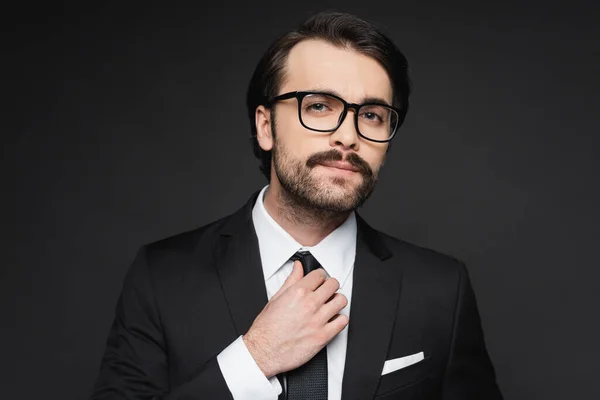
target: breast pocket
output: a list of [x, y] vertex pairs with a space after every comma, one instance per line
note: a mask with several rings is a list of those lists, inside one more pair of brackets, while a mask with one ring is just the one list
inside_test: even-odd
[[376, 398], [387, 398], [386, 394], [391, 394], [392, 392], [399, 391], [404, 388], [415, 385], [419, 385], [419, 382], [425, 381], [431, 370], [431, 356], [427, 356], [423, 359], [413, 364], [386, 374], [381, 376], [376, 394]]

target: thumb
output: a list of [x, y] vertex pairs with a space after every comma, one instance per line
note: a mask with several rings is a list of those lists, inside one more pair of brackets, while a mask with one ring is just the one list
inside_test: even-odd
[[286, 289], [294, 284], [303, 278], [304, 274], [301, 262], [297, 260], [293, 262], [293, 269], [289, 276], [287, 277], [282, 286], [273, 296], [271, 300], [273, 300], [281, 295]]

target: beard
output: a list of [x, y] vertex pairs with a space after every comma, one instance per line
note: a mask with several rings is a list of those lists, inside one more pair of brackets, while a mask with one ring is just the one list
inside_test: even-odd
[[[349, 153], [345, 159], [340, 151], [334, 149], [313, 154], [306, 160], [294, 158], [291, 152], [277, 139], [274, 123], [272, 123], [272, 129], [274, 144], [272, 155], [274, 169], [288, 203], [307, 209], [329, 213], [342, 213], [354, 210], [362, 206], [372, 193], [379, 178], [366, 161], [355, 153]], [[342, 160], [354, 166], [362, 177], [361, 183], [356, 185], [353, 180], [340, 177], [329, 178], [312, 173], [314, 168], [320, 164], [329, 161], [342, 161]]]

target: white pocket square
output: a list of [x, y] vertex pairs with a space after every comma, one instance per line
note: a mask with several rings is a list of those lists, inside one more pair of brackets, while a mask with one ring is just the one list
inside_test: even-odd
[[385, 361], [384, 366], [382, 371], [382, 375], [384, 375], [395, 371], [409, 366], [421, 361], [424, 359], [424, 352], [419, 352], [419, 353]]

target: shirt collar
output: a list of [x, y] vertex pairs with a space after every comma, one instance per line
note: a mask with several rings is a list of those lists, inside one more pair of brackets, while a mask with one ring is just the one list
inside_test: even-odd
[[330, 276], [335, 278], [343, 285], [353, 267], [356, 253], [356, 244], [357, 226], [355, 212], [350, 213], [349, 217], [337, 228], [315, 246], [302, 246], [270, 216], [264, 206], [264, 195], [268, 187], [268, 184], [261, 191], [253, 208], [252, 217], [259, 244], [260, 253], [265, 281], [269, 279], [274, 274], [299, 250], [309, 251], [316, 259]]

